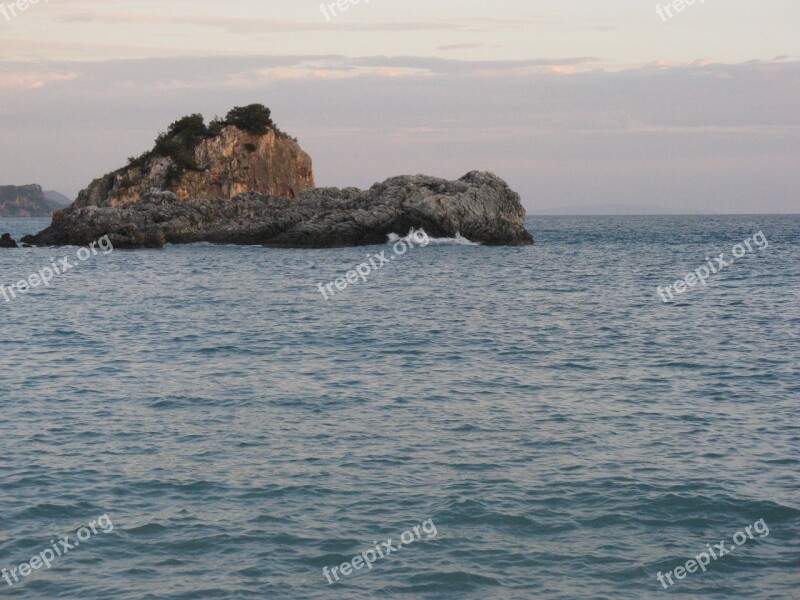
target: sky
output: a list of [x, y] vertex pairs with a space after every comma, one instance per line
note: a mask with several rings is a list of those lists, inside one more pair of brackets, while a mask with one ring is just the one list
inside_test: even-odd
[[296, 138], [313, 159], [317, 185], [366, 187], [393, 175], [420, 173], [455, 179], [474, 169], [494, 171], [519, 192], [528, 211], [623, 205], [636, 212], [797, 213], [800, 206], [800, 7], [798, 0], [699, 0], [677, 12], [666, 0], [479, 0], [341, 0], [344, 12], [332, 1], [288, 0], [41, 0], [21, 10], [6, 0], [0, 11], [0, 185], [40, 184], [73, 197], [93, 179], [124, 165], [129, 157], [149, 149], [158, 132], [183, 115], [200, 112], [209, 119], [235, 106], [259, 102], [271, 107], [276, 124]]

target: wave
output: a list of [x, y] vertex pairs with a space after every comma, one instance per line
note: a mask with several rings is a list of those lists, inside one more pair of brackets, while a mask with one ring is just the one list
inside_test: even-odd
[[[453, 245], [476, 246], [481, 245], [471, 241], [457, 233], [455, 237], [449, 238], [438, 238], [428, 237], [429, 241], [429, 245]], [[390, 233], [388, 236], [388, 244], [393, 244], [401, 241], [408, 242], [413, 241], [416, 245], [418, 241], [415, 237], [412, 241], [412, 237], [416, 231], [412, 229], [407, 236], [403, 237], [395, 233]], [[424, 230], [416, 230], [420, 231], [424, 233]]]

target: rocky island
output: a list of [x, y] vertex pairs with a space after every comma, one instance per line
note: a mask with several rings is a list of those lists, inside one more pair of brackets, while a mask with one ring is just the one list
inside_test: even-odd
[[326, 248], [386, 243], [388, 235], [422, 228], [431, 237], [454, 237], [457, 233], [475, 242], [492, 245], [530, 245], [534, 240], [524, 227], [525, 212], [519, 197], [504, 181], [491, 173], [474, 171], [453, 182], [423, 175], [394, 177], [363, 191], [356, 188], [315, 188], [311, 160], [294, 139], [281, 132], [272, 121], [269, 109], [259, 104], [233, 109], [224, 120], [216, 119], [206, 126], [201, 114], [182, 118], [159, 136], [154, 149], [129, 161], [128, 166], [93, 182], [70, 207], [55, 214], [49, 228], [22, 241], [34, 245], [85, 245], [107, 234], [115, 248], [157, 248], [164, 245], [203, 242], [297, 248]]

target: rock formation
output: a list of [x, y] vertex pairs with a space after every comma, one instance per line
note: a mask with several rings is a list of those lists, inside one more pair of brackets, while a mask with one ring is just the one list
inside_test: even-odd
[[0, 217], [49, 217], [63, 206], [45, 197], [42, 187], [36, 184], [21, 186], [0, 186]]
[[9, 233], [5, 233], [0, 236], [0, 249], [17, 248], [18, 246], [14, 239], [13, 239]]
[[394, 177], [367, 190], [326, 188], [307, 190], [297, 198], [251, 193], [241, 194], [231, 199], [183, 199], [174, 192], [153, 190], [137, 201], [102, 201], [102, 195], [84, 194], [83, 201], [55, 214], [52, 225], [37, 235], [24, 238], [23, 242], [38, 245], [85, 245], [107, 234], [115, 248], [162, 247], [166, 242], [175, 244], [201, 242], [307, 248], [324, 248], [386, 243], [389, 233], [407, 234], [412, 228], [423, 229], [431, 237], [453, 237], [459, 233], [472, 241], [492, 245], [528, 245], [534, 243], [524, 224], [525, 212], [518, 195], [502, 180], [491, 173], [471, 172], [455, 182], [424, 176]]
[[460, 234], [475, 242], [498, 245], [520, 245], [534, 243], [523, 224], [525, 213], [518, 195], [493, 173], [473, 172], [455, 182], [423, 176], [394, 177], [365, 191], [354, 189], [315, 189], [310, 157], [272, 122], [270, 110], [261, 104], [233, 108], [224, 120], [216, 119], [207, 125], [199, 113], [179, 119], [157, 138], [154, 149], [130, 161], [128, 166], [94, 181], [71, 206], [55, 214], [51, 226], [35, 236], [27, 236], [22, 242], [37, 245], [84, 245], [108, 235], [115, 248], [160, 247], [167, 243], [205, 242], [290, 247], [335, 247], [385, 243], [390, 233], [404, 234], [416, 227], [435, 237], [450, 237]]

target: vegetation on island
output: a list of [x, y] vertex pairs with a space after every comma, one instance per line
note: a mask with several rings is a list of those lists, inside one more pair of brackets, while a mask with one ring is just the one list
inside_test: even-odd
[[[232, 126], [255, 135], [263, 135], [272, 129], [280, 139], [290, 137], [277, 127], [271, 117], [271, 110], [262, 104], [252, 104], [247, 106], [233, 108], [224, 119], [215, 117], [207, 126], [203, 115], [197, 113], [183, 117], [172, 123], [165, 132], [161, 132], [156, 139], [154, 148], [137, 157], [129, 157], [129, 167], [141, 167], [151, 159], [157, 157], [170, 157], [176, 164], [174, 172], [170, 173], [168, 179], [177, 179], [185, 170], [198, 170], [195, 158], [195, 149], [204, 140], [218, 137], [226, 127]], [[249, 144], [247, 149], [255, 152], [255, 146]]]

